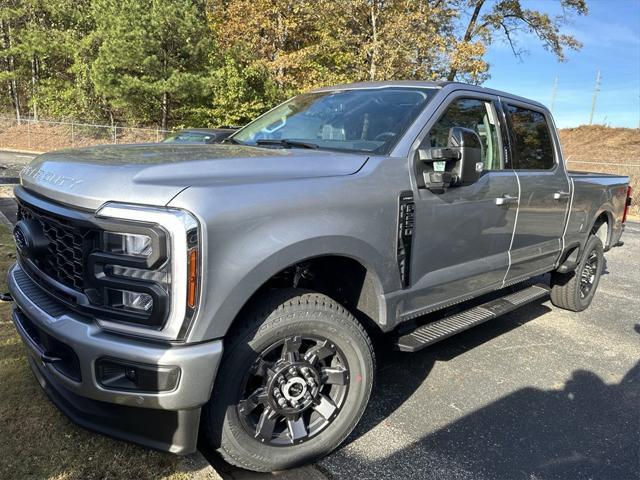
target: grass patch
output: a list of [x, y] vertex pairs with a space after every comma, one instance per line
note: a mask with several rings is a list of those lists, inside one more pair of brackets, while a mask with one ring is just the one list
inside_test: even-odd
[[[0, 453], [0, 478], [7, 479], [154, 479], [163, 478], [175, 480], [192, 478], [186, 463], [181, 457], [149, 450], [87, 431], [73, 424], [48, 400], [28, 366], [23, 345], [10, 318], [11, 304], [1, 303], [0, 308]], [[12, 236], [6, 226], [0, 224], [0, 288], [6, 292], [6, 271], [15, 260], [15, 251]]]

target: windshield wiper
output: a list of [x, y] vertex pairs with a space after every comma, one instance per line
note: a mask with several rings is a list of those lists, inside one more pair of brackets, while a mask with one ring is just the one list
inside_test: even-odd
[[220, 143], [229, 143], [239, 145], [247, 145], [247, 144], [236, 139], [231, 137], [227, 137], [223, 139], [222, 139]]
[[296, 148], [317, 149], [320, 147], [315, 144], [311, 143], [293, 140], [285, 139], [261, 139], [256, 141], [256, 145], [263, 145], [267, 146], [270, 145], [281, 146], [285, 148]]

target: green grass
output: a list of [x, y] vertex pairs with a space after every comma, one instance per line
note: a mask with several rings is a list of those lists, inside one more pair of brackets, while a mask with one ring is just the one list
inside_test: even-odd
[[[11, 306], [7, 303], [0, 303], [0, 479], [153, 479], [164, 478], [174, 480], [191, 478], [186, 463], [180, 457], [148, 450], [87, 431], [74, 425], [51, 404], [28, 367], [24, 348], [10, 319]], [[6, 292], [6, 271], [15, 260], [14, 246], [11, 234], [6, 226], [0, 224], [0, 288]]]

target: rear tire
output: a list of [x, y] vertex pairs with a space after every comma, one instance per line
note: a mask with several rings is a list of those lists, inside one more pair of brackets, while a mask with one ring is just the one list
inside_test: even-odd
[[587, 241], [583, 255], [575, 271], [563, 274], [553, 271], [551, 279], [551, 301], [557, 307], [576, 312], [584, 310], [589, 306], [595, 294], [604, 264], [603, 247], [601, 240], [593, 234]]
[[246, 318], [226, 343], [223, 361], [218, 373], [210, 402], [204, 408], [203, 424], [208, 440], [227, 462], [246, 469], [266, 472], [291, 468], [310, 463], [331, 452], [349, 435], [363, 414], [371, 393], [375, 369], [375, 359], [372, 344], [363, 327], [346, 309], [325, 295], [297, 289], [286, 289], [261, 295], [242, 315]]

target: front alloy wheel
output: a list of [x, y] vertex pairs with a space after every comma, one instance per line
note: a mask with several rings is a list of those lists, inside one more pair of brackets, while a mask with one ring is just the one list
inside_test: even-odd
[[209, 442], [230, 463], [243, 468], [258, 471], [282, 470], [310, 463], [329, 453], [341, 443], [354, 428], [364, 411], [372, 389], [375, 361], [371, 342], [362, 325], [338, 303], [324, 295], [298, 289], [284, 289], [265, 293], [243, 314], [244, 322], [236, 326], [234, 332], [225, 343], [225, 354], [216, 379], [210, 402], [204, 409], [203, 424]]
[[348, 392], [349, 371], [343, 354], [336, 345], [324, 337], [291, 336], [277, 342], [261, 352], [244, 380], [244, 397], [238, 404], [238, 411], [243, 426], [247, 432], [264, 443], [276, 446], [298, 444], [313, 438], [328, 426], [338, 415]]

